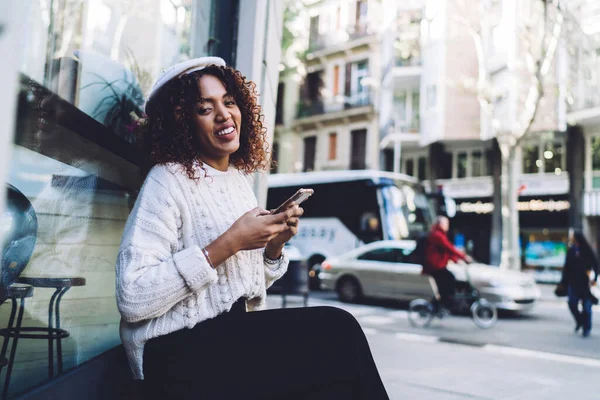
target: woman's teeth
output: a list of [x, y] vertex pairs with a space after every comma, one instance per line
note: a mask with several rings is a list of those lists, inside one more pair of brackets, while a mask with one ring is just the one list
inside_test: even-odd
[[230, 133], [234, 131], [234, 127], [230, 127], [225, 129], [224, 129], [218, 132], [217, 135], [218, 136], [222, 136]]

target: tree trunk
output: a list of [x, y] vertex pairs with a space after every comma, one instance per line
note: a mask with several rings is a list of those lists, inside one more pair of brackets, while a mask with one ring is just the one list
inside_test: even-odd
[[501, 268], [512, 270], [521, 270], [520, 250], [519, 241], [519, 214], [517, 206], [518, 200], [518, 180], [519, 176], [518, 159], [518, 145], [501, 145], [502, 166], [501, 185], [501, 204], [502, 226], [502, 239]]

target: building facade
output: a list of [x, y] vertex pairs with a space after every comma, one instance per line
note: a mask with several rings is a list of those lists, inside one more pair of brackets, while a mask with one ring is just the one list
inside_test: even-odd
[[[474, 43], [464, 22], [465, 12], [457, 2], [415, 0], [399, 2], [390, 0], [381, 2], [338, 2], [316, 1], [297, 16], [304, 23], [298, 33], [308, 32], [310, 37], [297, 67], [280, 82], [279, 123], [276, 130], [280, 173], [331, 169], [374, 168], [405, 173], [419, 178], [432, 191], [440, 191], [456, 199], [458, 207], [452, 226], [455, 243], [486, 263], [499, 264], [502, 238], [499, 191], [501, 163], [498, 145], [488, 118], [482, 113], [473, 88], [478, 76], [478, 60]], [[569, 229], [584, 225], [589, 234], [593, 233], [600, 210], [600, 197], [595, 186], [595, 151], [598, 120], [595, 116], [597, 86], [590, 86], [590, 74], [598, 59], [593, 35], [588, 35], [586, 49], [574, 50], [578, 41], [563, 32], [556, 55], [544, 84], [545, 94], [533, 125], [517, 150], [519, 177], [519, 210], [523, 267], [536, 272], [541, 280], [555, 280], [563, 263]], [[519, 117], [529, 78], [524, 62], [526, 49], [520, 36], [530, 23], [544, 15], [539, 1], [502, 0], [482, 3], [486, 10], [481, 32], [491, 84], [503, 92], [495, 107], [495, 119], [504, 125], [493, 127], [498, 130], [508, 129]], [[368, 56], [368, 94], [375, 93], [372, 108], [349, 108], [350, 101], [363, 67], [351, 63]], [[354, 42], [347, 31], [357, 20], [364, 3], [368, 14], [379, 12], [380, 18], [371, 35]], [[577, 9], [589, 19], [573, 20], [570, 9], [564, 9], [569, 26], [593, 28], [594, 2], [581, 1]], [[355, 145], [362, 144], [352, 132], [366, 128], [365, 163], [355, 163]]]
[[379, 25], [382, 10], [380, 2], [371, 0], [325, 1], [309, 2], [294, 19], [298, 32], [298, 40], [305, 40], [301, 67], [290, 73], [283, 72], [279, 95], [281, 102], [276, 133], [278, 172], [293, 172], [334, 169], [377, 169], [379, 160], [377, 115], [379, 83], [382, 79], [379, 52], [381, 30]]
[[[0, 49], [5, 58], [0, 69], [4, 90], [0, 95], [3, 115], [0, 139], [1, 171], [9, 200], [2, 222], [4, 241], [2, 278], [42, 276], [85, 279], [85, 286], [73, 287], [61, 300], [60, 324], [70, 335], [62, 341], [63, 367], [68, 370], [120, 344], [118, 314], [115, 298], [115, 262], [125, 222], [141, 185], [140, 166], [133, 129], [151, 85], [161, 71], [182, 60], [209, 55], [220, 56], [256, 83], [265, 117], [265, 125], [272, 135], [274, 124], [282, 25], [283, 4], [274, 0], [175, 0], [126, 0], [68, 1], [48, 7], [46, 2], [9, 0], [8, 14], [1, 15]], [[19, 343], [8, 394], [20, 393], [48, 379], [48, 341], [24, 340]], [[34, 287], [33, 297], [26, 299], [23, 326], [45, 326], [48, 322], [48, 305], [54, 290]], [[24, 203], [28, 205], [29, 225], [33, 230], [21, 239], [23, 213], [17, 212]], [[0, 309], [0, 324], [6, 325], [11, 311], [8, 299]], [[256, 195], [264, 206], [266, 198], [266, 186], [257, 178]], [[20, 257], [16, 261], [9, 258], [14, 249]]]

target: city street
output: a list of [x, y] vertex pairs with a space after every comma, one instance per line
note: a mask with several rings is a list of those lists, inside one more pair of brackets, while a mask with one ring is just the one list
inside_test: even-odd
[[[573, 333], [573, 324], [564, 301], [552, 299], [541, 301], [529, 314], [520, 316], [502, 315], [497, 325], [489, 330], [481, 330], [467, 317], [449, 317], [443, 320], [434, 320], [429, 328], [419, 329], [411, 327], [403, 304], [370, 300], [357, 304], [340, 303], [333, 292], [312, 293], [309, 306], [329, 305], [345, 309], [357, 318], [366, 334], [383, 380], [392, 399], [563, 399], [573, 393], [580, 399], [600, 399], [600, 388], [597, 379], [600, 369], [600, 338], [597, 334], [585, 339]], [[270, 295], [268, 303], [271, 308], [281, 307], [281, 296]], [[288, 306], [302, 306], [301, 298], [289, 296]]]

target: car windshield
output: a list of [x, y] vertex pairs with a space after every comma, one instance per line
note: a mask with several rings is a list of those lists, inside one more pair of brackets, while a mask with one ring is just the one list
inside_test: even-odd
[[390, 240], [411, 239], [415, 239], [422, 233], [427, 232], [432, 222], [432, 214], [429, 203], [424, 193], [419, 190], [417, 186], [404, 182], [395, 185], [383, 186], [380, 190], [384, 212], [384, 226], [386, 238]]

